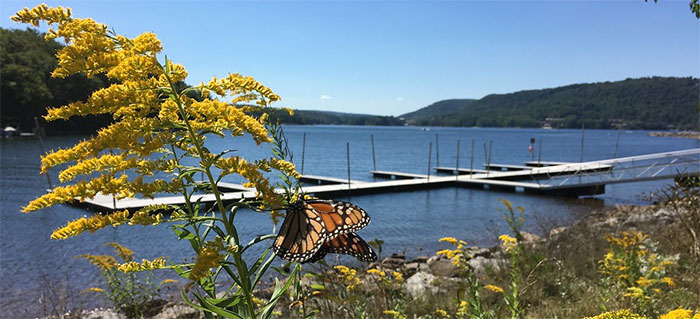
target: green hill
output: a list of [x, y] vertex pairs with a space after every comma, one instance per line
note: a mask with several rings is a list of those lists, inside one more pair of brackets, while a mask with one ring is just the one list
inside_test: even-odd
[[410, 125], [449, 126], [513, 127], [541, 127], [548, 117], [554, 127], [571, 128], [579, 128], [584, 124], [590, 128], [611, 128], [621, 125], [630, 129], [697, 129], [699, 125], [700, 82], [697, 78], [655, 77], [646, 77], [614, 82], [603, 82], [587, 84], [577, 84], [547, 89], [521, 91], [508, 94], [495, 94], [486, 96], [479, 100], [447, 100], [438, 102], [414, 112], [402, 115]]

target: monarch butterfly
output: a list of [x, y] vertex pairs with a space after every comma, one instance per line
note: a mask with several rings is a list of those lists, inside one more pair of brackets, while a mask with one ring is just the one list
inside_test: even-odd
[[360, 237], [354, 233], [346, 233], [338, 236], [324, 243], [315, 255], [306, 261], [311, 263], [323, 259], [327, 253], [346, 254], [356, 257], [361, 261], [370, 262], [376, 261], [377, 257], [371, 247]]
[[297, 262], [306, 262], [314, 256], [325, 243], [343, 234], [352, 233], [365, 227], [370, 222], [370, 218], [363, 209], [353, 204], [345, 202], [313, 199], [314, 200], [299, 200], [289, 205], [287, 209], [287, 214], [278, 234], [272, 246], [274, 253], [286, 260]]

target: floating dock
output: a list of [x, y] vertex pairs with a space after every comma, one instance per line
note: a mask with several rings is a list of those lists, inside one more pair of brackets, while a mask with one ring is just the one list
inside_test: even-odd
[[[304, 192], [320, 198], [329, 198], [367, 194], [373, 194], [412, 190], [421, 190], [442, 187], [460, 187], [514, 192], [519, 191], [532, 194], [575, 197], [602, 194], [606, 191], [604, 185], [677, 178], [679, 170], [693, 176], [700, 176], [700, 148], [687, 150], [579, 163], [526, 161], [525, 166], [502, 164], [489, 164], [487, 168], [499, 170], [477, 170], [443, 167], [435, 168], [436, 172], [453, 174], [446, 176], [431, 175], [401, 172], [374, 170], [370, 172], [375, 178], [384, 178], [388, 180], [366, 182], [330, 177], [311, 175], [303, 175], [301, 181], [315, 185], [301, 187]], [[76, 204], [100, 211], [135, 210], [149, 205], [160, 204], [181, 205], [185, 204], [183, 196], [161, 196], [151, 199], [138, 199], [132, 198], [116, 200], [109, 196], [99, 195]], [[256, 191], [239, 184], [220, 182], [218, 187], [225, 202], [256, 198]], [[204, 203], [212, 203], [216, 200], [213, 194], [192, 195], [192, 200]]]

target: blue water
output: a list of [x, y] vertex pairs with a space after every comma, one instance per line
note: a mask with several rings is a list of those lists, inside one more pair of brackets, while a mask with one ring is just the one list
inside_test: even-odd
[[[50, 233], [68, 221], [92, 213], [72, 207], [60, 205], [29, 214], [19, 213], [21, 207], [44, 192], [48, 185], [45, 177], [38, 174], [40, 150], [38, 142], [33, 139], [1, 140], [0, 152], [0, 316], [11, 317], [43, 314], [38, 299], [45, 304], [47, 295], [42, 293], [48, 283], [67, 282], [67, 294], [75, 294], [71, 306], [94, 305], [94, 295], [77, 295], [80, 290], [99, 285], [99, 273], [85, 261], [74, 257], [84, 253], [101, 254], [112, 253], [103, 243], [115, 241], [136, 251], [137, 259], [166, 256], [175, 262], [193, 256], [187, 242], [177, 242], [168, 225], [109, 228], [63, 241], [49, 240]], [[306, 149], [304, 157], [303, 173], [347, 178], [346, 143], [350, 143], [351, 179], [372, 181], [371, 171], [373, 167], [370, 133], [374, 136], [377, 169], [419, 173], [427, 173], [429, 143], [433, 142], [431, 166], [452, 166], [456, 164], [456, 143], [460, 140], [460, 167], [470, 167], [473, 141], [473, 168], [481, 168], [485, 161], [484, 145], [491, 144], [492, 163], [520, 164], [534, 157], [528, 151], [530, 137], [541, 142], [541, 161], [580, 161], [582, 130], [499, 129], [495, 128], [432, 128], [425, 130], [415, 127], [295, 126], [286, 126], [285, 130], [298, 170], [302, 169], [302, 136], [306, 132]], [[525, 208], [526, 228], [533, 232], [542, 232], [548, 227], [565, 224], [572, 219], [606, 205], [643, 203], [639, 195], [662, 187], [670, 181], [650, 182], [607, 186], [606, 194], [584, 199], [573, 199], [457, 188], [450, 188], [338, 198], [351, 201], [367, 210], [372, 218], [372, 223], [358, 234], [368, 240], [377, 238], [385, 241], [384, 253], [403, 251], [409, 256], [427, 255], [442, 247], [436, 240], [445, 236], [453, 236], [477, 245], [492, 244], [498, 234], [505, 230], [499, 199], [506, 199]], [[616, 157], [628, 156], [700, 147], [700, 141], [680, 138], [648, 137], [646, 131], [621, 131]], [[611, 158], [615, 152], [618, 130], [586, 130], [584, 134], [583, 161]], [[248, 137], [235, 139], [208, 139], [208, 146], [213, 152], [234, 149], [246, 158], [270, 157], [268, 146], [257, 146]], [[266, 214], [243, 211], [237, 217], [236, 224], [244, 240], [273, 231], [272, 222]], [[45, 142], [48, 148], [68, 147], [84, 137], [49, 137]], [[53, 170], [50, 176], [56, 184], [58, 170]], [[535, 145], [534, 160], [538, 157], [539, 145]], [[166, 272], [161, 278], [176, 276]], [[239, 182], [235, 177], [226, 181]]]

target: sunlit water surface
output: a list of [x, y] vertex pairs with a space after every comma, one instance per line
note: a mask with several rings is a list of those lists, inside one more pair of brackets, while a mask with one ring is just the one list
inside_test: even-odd
[[[103, 244], [114, 241], [135, 250], [137, 259], [165, 256], [176, 262], [193, 256], [187, 242], [178, 242], [168, 225], [107, 228], [94, 233], [59, 241], [49, 239], [50, 232], [69, 221], [92, 213], [74, 207], [59, 205], [29, 214], [19, 213], [21, 207], [44, 192], [48, 186], [45, 176], [38, 175], [40, 148], [36, 139], [8, 139], [0, 143], [0, 278], [1, 284], [0, 315], [10, 318], [41, 315], [50, 312], [50, 299], [55, 300], [64, 286], [72, 307], [104, 304], [93, 294], [77, 294], [88, 287], [101, 286], [99, 272], [86, 261], [75, 257], [82, 254], [111, 254], [110, 249]], [[456, 143], [460, 140], [460, 167], [482, 168], [491, 141], [492, 163], [520, 164], [534, 157], [527, 151], [531, 137], [542, 141], [541, 156], [542, 161], [579, 161], [581, 154], [581, 130], [502, 129], [490, 128], [432, 128], [425, 130], [415, 127], [293, 126], [286, 126], [285, 131], [299, 171], [302, 165], [302, 137], [306, 132], [306, 149], [304, 153], [304, 173], [347, 178], [346, 142], [350, 143], [351, 179], [370, 181], [373, 165], [370, 133], [374, 136], [377, 169], [419, 173], [427, 172], [429, 143], [433, 143], [431, 165], [452, 166], [456, 165]], [[554, 225], [561, 225], [604, 205], [642, 203], [639, 194], [663, 187], [668, 181], [607, 186], [606, 194], [584, 199], [573, 199], [458, 188], [449, 188], [337, 198], [351, 201], [367, 210], [372, 218], [372, 223], [358, 234], [368, 240], [376, 238], [384, 241], [384, 253], [405, 252], [408, 256], [427, 255], [444, 246], [437, 242], [440, 237], [453, 236], [477, 245], [493, 245], [496, 234], [505, 231], [500, 199], [506, 199], [525, 208], [526, 230], [538, 233]], [[700, 141], [680, 138], [648, 137], [645, 131], [585, 130], [583, 147], [583, 161], [612, 158], [619, 133], [618, 157], [700, 147]], [[247, 138], [208, 139], [208, 147], [214, 152], [232, 149], [247, 158], [270, 157], [269, 147], [258, 145]], [[236, 218], [236, 224], [244, 240], [273, 231], [272, 222], [266, 214], [243, 210]], [[50, 137], [45, 140], [48, 148], [68, 147], [84, 137]], [[163, 272], [158, 279], [174, 277], [174, 273]], [[58, 170], [51, 170], [51, 179], [56, 183]], [[249, 258], [261, 251], [260, 247], [250, 253]], [[538, 158], [539, 148], [536, 144], [534, 158]], [[226, 181], [241, 182], [234, 178]]]

